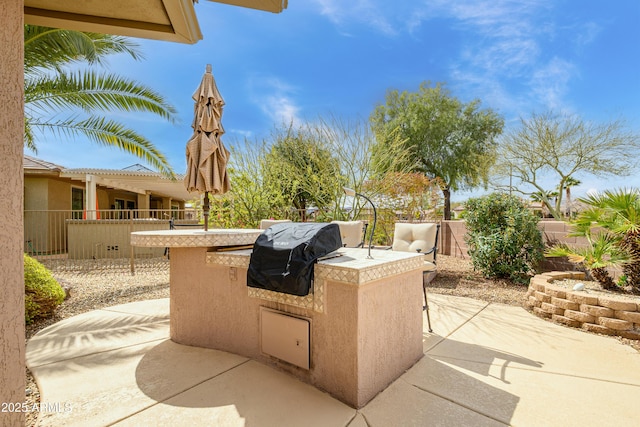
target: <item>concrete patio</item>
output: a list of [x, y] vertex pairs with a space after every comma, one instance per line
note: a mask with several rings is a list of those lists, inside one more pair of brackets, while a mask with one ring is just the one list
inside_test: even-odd
[[424, 358], [360, 410], [353, 409], [327, 394], [284, 373], [243, 357], [215, 350], [178, 345], [169, 340], [169, 299], [131, 303], [90, 312], [64, 320], [41, 331], [27, 343], [27, 363], [40, 387], [43, 409], [39, 425], [48, 426], [200, 426], [501, 426], [636, 426], [640, 417], [640, 353], [616, 340], [556, 325], [538, 318], [521, 308], [441, 295], [430, 294], [433, 333], [429, 333], [424, 316]]

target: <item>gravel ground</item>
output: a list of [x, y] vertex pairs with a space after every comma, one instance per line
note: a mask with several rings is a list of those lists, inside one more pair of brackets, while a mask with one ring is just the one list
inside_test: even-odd
[[[37, 321], [27, 327], [26, 334], [28, 339], [44, 328], [63, 319], [89, 311], [120, 304], [136, 301], [169, 297], [169, 271], [168, 262], [161, 260], [136, 261], [136, 275], [131, 275], [128, 265], [102, 267], [95, 261], [91, 260], [73, 270], [66, 269], [51, 265], [47, 265], [63, 286], [71, 288], [70, 297], [61, 304], [53, 317]], [[474, 271], [470, 260], [439, 255], [437, 259], [438, 275], [429, 286], [429, 292], [457, 296], [467, 297], [494, 303], [499, 303], [523, 307], [527, 287], [502, 280], [496, 281], [486, 279]], [[31, 404], [39, 402], [39, 392], [31, 374], [27, 370], [27, 403]], [[34, 413], [28, 413], [26, 426], [34, 426], [36, 421]], [[620, 340], [640, 351], [640, 341]]]
[[517, 306], [523, 306], [528, 286], [514, 284], [505, 280], [491, 280], [483, 278], [481, 274], [473, 270], [471, 259], [461, 259], [448, 256], [438, 255], [437, 259], [438, 275], [429, 285], [428, 292], [449, 295], [467, 297], [494, 303], [499, 303]]

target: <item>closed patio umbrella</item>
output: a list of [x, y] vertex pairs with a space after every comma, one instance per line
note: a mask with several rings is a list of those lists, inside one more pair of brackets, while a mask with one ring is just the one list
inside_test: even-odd
[[208, 230], [209, 204], [208, 193], [223, 194], [230, 190], [230, 186], [226, 167], [229, 157], [229, 152], [224, 146], [221, 140], [224, 129], [221, 123], [221, 119], [224, 102], [218, 90], [212, 74], [211, 64], [207, 64], [205, 73], [199, 86], [192, 97], [195, 101], [194, 110], [194, 119], [192, 125], [194, 132], [186, 147], [187, 170], [185, 177], [185, 185], [188, 192], [204, 192], [204, 203], [203, 207], [205, 226], [205, 231]]

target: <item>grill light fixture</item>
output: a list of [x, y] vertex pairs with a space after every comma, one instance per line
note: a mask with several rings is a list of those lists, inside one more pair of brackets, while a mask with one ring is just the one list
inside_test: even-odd
[[367, 259], [374, 259], [371, 255], [372, 240], [375, 230], [377, 219], [377, 213], [376, 208], [372, 201], [367, 197], [362, 194], [358, 193], [353, 189], [346, 187], [342, 187], [346, 195], [352, 197], [361, 197], [370, 203], [373, 209], [374, 217], [373, 225], [371, 231], [369, 240], [368, 253]]

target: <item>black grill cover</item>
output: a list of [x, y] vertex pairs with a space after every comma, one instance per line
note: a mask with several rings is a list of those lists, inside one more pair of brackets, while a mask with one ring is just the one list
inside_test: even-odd
[[265, 230], [257, 239], [254, 245], [247, 274], [247, 286], [301, 296], [308, 295], [313, 277], [314, 264], [318, 258], [338, 249], [342, 246], [340, 230], [337, 224], [325, 223], [278, 223]]

